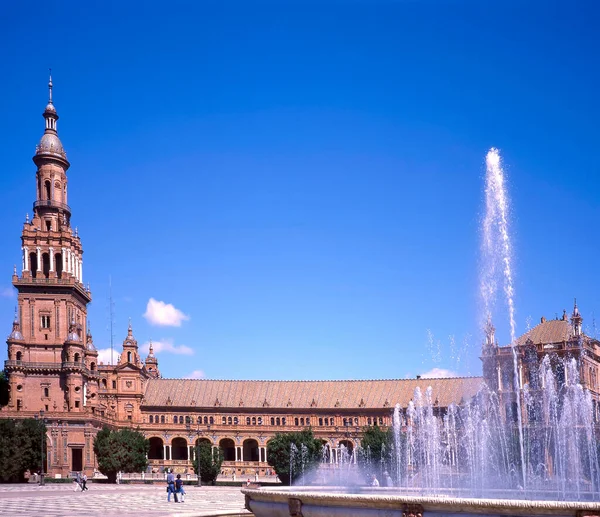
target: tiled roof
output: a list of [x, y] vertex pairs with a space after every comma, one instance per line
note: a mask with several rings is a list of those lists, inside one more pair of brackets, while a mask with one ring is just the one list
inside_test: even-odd
[[517, 345], [524, 345], [530, 338], [535, 345], [542, 344], [559, 343], [564, 341], [568, 341], [573, 338], [573, 327], [569, 321], [560, 319], [562, 320], [549, 320], [542, 322], [518, 338], [517, 339]]
[[346, 409], [359, 408], [368, 409], [393, 407], [398, 403], [405, 408], [411, 399], [417, 386], [424, 392], [430, 385], [433, 390], [433, 400], [437, 400], [440, 406], [446, 407], [453, 402], [457, 403], [474, 395], [483, 383], [481, 377], [459, 377], [455, 378], [423, 379], [311, 381], [208, 380], [174, 379], [150, 379], [147, 384], [143, 406], [197, 407], [208, 408], [266, 408], [287, 408], [291, 411], [299, 408], [314, 409], [335, 408]]

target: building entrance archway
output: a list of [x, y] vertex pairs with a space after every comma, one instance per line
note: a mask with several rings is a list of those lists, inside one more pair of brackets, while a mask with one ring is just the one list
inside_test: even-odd
[[233, 439], [226, 438], [219, 441], [219, 446], [223, 451], [224, 461], [235, 461], [235, 445]]
[[188, 450], [187, 441], [183, 438], [179, 437], [172, 440], [172, 460], [188, 460]]
[[148, 454], [148, 459], [153, 460], [164, 460], [164, 443], [162, 439], [158, 437], [153, 437], [149, 439], [150, 446]]
[[252, 461], [259, 462], [259, 451], [258, 444], [257, 440], [253, 439], [246, 439], [243, 444], [243, 461]]

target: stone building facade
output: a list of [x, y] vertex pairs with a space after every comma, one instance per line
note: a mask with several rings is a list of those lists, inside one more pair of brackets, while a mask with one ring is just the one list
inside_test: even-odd
[[[66, 476], [81, 470], [92, 476], [97, 463], [93, 451], [93, 439], [102, 426], [139, 428], [150, 441], [149, 462], [154, 471], [171, 466], [178, 472], [190, 471], [196, 443], [203, 440], [224, 450], [226, 469], [240, 473], [245, 470], [262, 473], [268, 468], [267, 443], [276, 433], [310, 428], [325, 443], [329, 461], [334, 464], [359, 444], [362, 427], [370, 425], [390, 426], [394, 406], [407, 407], [416, 388], [432, 387], [436, 407], [442, 412], [448, 405], [470, 399], [481, 387], [481, 377], [438, 379], [407, 379], [352, 381], [267, 381], [162, 379], [153, 349], [142, 359], [130, 324], [116, 365], [100, 364], [87, 321], [87, 307], [93, 296], [83, 281], [83, 248], [77, 229], [71, 225], [67, 171], [70, 165], [57, 132], [58, 115], [53, 103], [51, 79], [48, 104], [44, 112], [45, 130], [34, 155], [36, 190], [32, 220], [26, 219], [21, 234], [23, 256], [20, 274], [14, 269], [12, 282], [18, 292], [18, 306], [8, 342], [8, 358], [5, 363], [10, 389], [8, 405], [0, 409], [0, 418], [43, 417], [47, 424], [45, 471], [54, 476]], [[569, 321], [545, 322], [520, 338], [519, 346], [523, 357], [548, 352], [575, 353], [582, 358], [583, 378], [597, 398], [598, 341], [583, 336], [577, 308]], [[510, 349], [496, 345], [491, 325], [483, 352], [484, 374], [502, 390]], [[522, 379], [528, 378], [528, 368], [521, 369]]]

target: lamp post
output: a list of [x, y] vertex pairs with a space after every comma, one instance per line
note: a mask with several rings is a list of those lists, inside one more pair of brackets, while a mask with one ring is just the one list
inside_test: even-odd
[[[201, 479], [200, 467], [199, 454], [199, 439], [202, 429], [201, 430], [202, 425], [199, 420], [196, 425], [195, 434], [196, 432], [195, 454], [197, 465], [197, 486], [200, 487], [202, 486]], [[186, 423], [186, 427], [189, 432], [193, 431], [191, 419]], [[210, 431], [210, 424], [207, 424], [207, 432]]]
[[46, 422], [44, 418], [44, 411], [42, 408], [39, 412], [39, 417], [37, 414], [33, 417], [41, 423], [41, 441], [40, 445], [41, 451], [41, 459], [40, 482], [40, 486], [44, 486], [45, 482], [44, 481], [44, 444], [45, 438], [44, 427], [43, 427]]

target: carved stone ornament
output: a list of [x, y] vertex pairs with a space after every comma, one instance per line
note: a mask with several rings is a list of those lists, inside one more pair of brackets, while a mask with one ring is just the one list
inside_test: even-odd
[[290, 517], [303, 517], [302, 510], [302, 502], [300, 499], [294, 498], [290, 498], [288, 499], [288, 503], [289, 513]]
[[403, 508], [403, 517], [423, 517], [424, 510], [422, 506], [418, 504], [405, 504]]
[[126, 384], [127, 388], [131, 388], [133, 383], [132, 381], [126, 381]]

